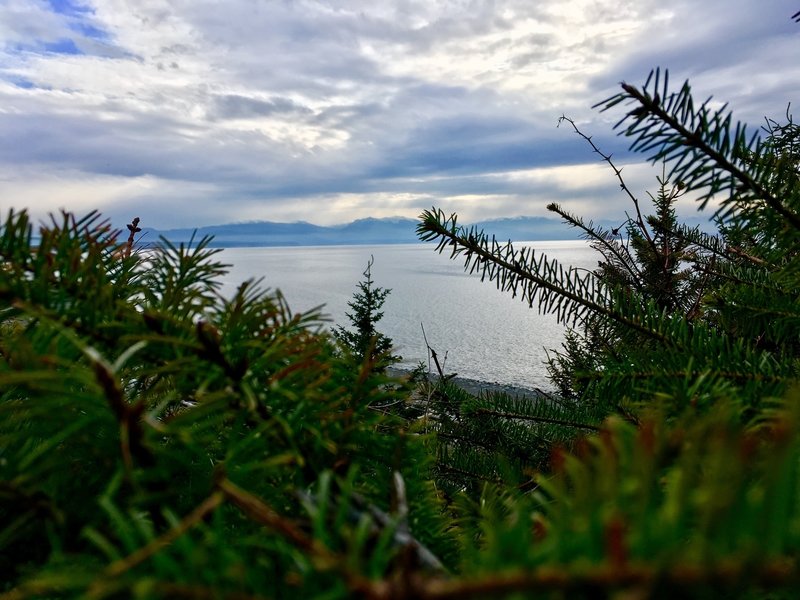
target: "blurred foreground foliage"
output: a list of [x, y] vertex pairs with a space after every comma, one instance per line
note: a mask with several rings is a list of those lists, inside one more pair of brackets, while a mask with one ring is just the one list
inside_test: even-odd
[[[688, 84], [675, 93], [658, 72], [641, 88], [627, 85], [602, 108], [631, 105], [619, 125], [635, 146], [667, 164], [651, 219], [643, 217], [638, 203], [622, 234], [600, 230], [553, 206], [600, 249], [604, 258], [596, 273], [581, 273], [465, 228], [436, 209], [423, 215], [419, 234], [467, 261], [467, 267], [573, 327], [566, 345], [550, 362], [556, 391], [533, 398], [494, 394], [469, 395], [443, 376], [412, 391], [386, 376], [381, 356], [343, 352], [322, 329], [318, 314], [293, 314], [280, 296], [248, 280], [229, 299], [218, 292], [226, 268], [205, 238], [193, 245], [134, 251], [97, 215], [62, 215], [34, 230], [25, 213], [10, 212], [0, 226], [0, 598], [466, 598], [531, 597], [556, 598], [792, 597], [800, 581], [800, 404], [796, 382], [800, 317], [800, 192], [796, 128], [790, 121], [752, 138], [724, 112], [694, 106]], [[672, 207], [678, 195], [691, 194], [718, 205], [718, 236], [678, 226]]]
[[[225, 267], [203, 239], [195, 245], [129, 253], [97, 214], [80, 219], [68, 214], [41, 228], [37, 246], [32, 245], [32, 229], [25, 213], [10, 213], [2, 224], [0, 287], [3, 308], [0, 371], [0, 575], [8, 597], [53, 596], [220, 596], [245, 593], [274, 597], [348, 594], [354, 582], [387, 574], [396, 560], [398, 522], [429, 542], [438, 557], [453, 555], [433, 488], [426, 478], [426, 454], [418, 438], [407, 433], [407, 423], [378, 408], [396, 402], [400, 393], [369, 361], [360, 364], [344, 361], [321, 329], [318, 314], [292, 314], [280, 295], [260, 289], [258, 282], [244, 282], [230, 299], [217, 293]], [[391, 499], [398, 479], [410, 501]]]
[[[578, 230], [598, 252], [598, 267], [591, 272], [560, 264], [526, 246], [504, 243], [435, 208], [424, 213], [418, 228], [422, 240], [436, 242], [438, 251], [464, 261], [465, 269], [542, 312], [553, 314], [570, 329], [563, 347], [549, 356], [552, 390], [530, 398], [488, 392], [475, 397], [458, 390], [443, 376], [428, 388], [427, 430], [436, 434], [434, 471], [444, 496], [464, 510], [463, 529], [475, 526], [474, 570], [526, 565], [507, 585], [516, 589], [570, 588], [572, 594], [631, 592], [636, 597], [751, 597], [792, 591], [797, 585], [799, 482], [797, 474], [798, 358], [800, 354], [800, 131], [788, 111], [784, 122], [769, 120], [755, 135], [710, 100], [696, 106], [688, 82], [673, 90], [667, 73], [655, 69], [641, 88], [622, 83], [622, 91], [597, 105], [602, 111], [626, 110], [615, 128], [664, 170], [650, 199], [652, 214], [624, 179], [620, 167], [568, 118], [562, 118], [607, 165], [632, 205], [621, 226], [606, 231], [553, 203], [548, 208]], [[714, 234], [680, 224], [674, 206], [680, 199], [714, 207]]]

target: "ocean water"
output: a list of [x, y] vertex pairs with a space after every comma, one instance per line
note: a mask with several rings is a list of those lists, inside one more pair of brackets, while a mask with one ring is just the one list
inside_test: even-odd
[[[337, 324], [349, 326], [345, 313], [370, 258], [374, 258], [372, 276], [376, 285], [392, 289], [383, 307], [384, 315], [378, 329], [393, 339], [397, 353], [403, 356], [401, 367], [412, 368], [421, 361], [428, 365], [428, 356], [423, 335], [423, 325], [428, 342], [442, 359], [446, 357], [445, 370], [463, 377], [524, 388], [547, 387], [545, 362], [547, 349], [559, 349], [565, 330], [552, 315], [543, 315], [520, 300], [497, 290], [494, 284], [464, 272], [463, 261], [436, 253], [432, 244], [406, 245], [240, 248], [225, 249], [219, 258], [232, 266], [224, 281], [224, 293], [231, 294], [239, 283], [250, 278], [263, 278], [262, 286], [281, 290], [293, 312], [302, 312], [320, 306], [328, 321], [325, 326]], [[598, 254], [583, 241], [552, 241], [522, 243], [567, 265], [589, 270], [597, 266]]]

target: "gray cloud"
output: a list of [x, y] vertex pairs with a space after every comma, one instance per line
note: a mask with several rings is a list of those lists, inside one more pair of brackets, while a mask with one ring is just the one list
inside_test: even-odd
[[619, 114], [598, 114], [589, 107], [615, 90], [619, 80], [641, 83], [652, 66], [670, 67], [675, 83], [689, 76], [699, 93], [731, 101], [738, 115], [757, 125], [763, 115], [780, 116], [800, 88], [800, 69], [794, 56], [800, 28], [788, 18], [795, 11], [788, 1], [757, 5], [746, 0], [660, 3], [654, 0], [581, 3], [517, 0], [401, 0], [367, 5], [359, 1], [262, 3], [234, 0], [221, 5], [212, 1], [131, 3], [124, 0], [85, 1], [81, 10], [55, 13], [46, 2], [11, 0], [0, 7], [0, 78], [0, 192], [16, 196], [0, 205], [28, 206], [40, 215], [59, 206], [80, 205], [95, 198], [107, 214], [128, 220], [132, 211], [164, 228], [260, 218], [331, 223], [367, 216], [414, 215], [434, 203], [476, 218], [543, 213], [547, 201], [562, 201], [598, 217], [626, 210], [615, 182], [597, 169], [596, 156], [571, 132], [554, 126], [565, 111], [607, 152], [613, 152], [641, 190], [651, 186], [655, 174], [624, 150], [627, 144], [609, 129]]
[[217, 95], [213, 100], [214, 108], [213, 117], [227, 119], [242, 119], [269, 116], [278, 114], [299, 116], [313, 113], [308, 107], [300, 105], [289, 99], [279, 97], [275, 97], [265, 100], [234, 94]]

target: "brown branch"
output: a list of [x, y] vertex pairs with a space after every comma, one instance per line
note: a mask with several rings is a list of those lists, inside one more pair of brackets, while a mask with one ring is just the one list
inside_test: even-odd
[[235, 505], [249, 518], [280, 535], [299, 550], [305, 552], [319, 570], [337, 570], [342, 576], [351, 590], [364, 597], [378, 599], [389, 598], [389, 585], [382, 581], [373, 582], [352, 571], [345, 558], [335, 554], [318, 541], [308, 536], [291, 521], [279, 514], [261, 499], [237, 486], [228, 479], [224, 477], [217, 483], [217, 487], [231, 503]]
[[131, 406], [125, 398], [116, 376], [100, 354], [91, 348], [87, 348], [86, 353], [90, 358], [97, 382], [102, 390], [106, 399], [120, 426], [120, 443], [123, 462], [128, 473], [132, 470], [134, 457], [144, 464], [151, 464], [153, 459], [152, 455], [143, 442], [144, 433], [141, 424], [141, 419], [145, 404], [141, 402]]
[[662, 569], [655, 568], [645, 563], [628, 563], [624, 565], [602, 565], [580, 569], [544, 567], [531, 571], [495, 575], [470, 581], [435, 579], [415, 582], [411, 597], [423, 600], [459, 600], [475, 597], [495, 597], [517, 592], [572, 591], [606, 589], [631, 589], [650, 590], [654, 584], [686, 590], [709, 584], [729, 588], [742, 585], [742, 578], [767, 587], [774, 588], [797, 584], [800, 578], [795, 560], [775, 559], [759, 565], [753, 565], [740, 561], [719, 563], [710, 567], [693, 563], [681, 563]]
[[290, 520], [282, 516], [256, 496], [237, 486], [227, 478], [223, 478], [217, 484], [217, 488], [224, 496], [228, 500], [235, 505], [252, 520], [279, 534], [297, 548], [306, 552], [322, 562], [326, 566], [330, 566], [336, 562], [335, 556], [316, 540], [308, 536]]
[[759, 266], [766, 267], [772, 266], [768, 262], [760, 258], [750, 255], [740, 248], [732, 245], [728, 245], [726, 250], [737, 256], [745, 259]]
[[135, 217], [130, 224], [127, 224], [127, 228], [130, 233], [125, 247], [123, 253], [123, 258], [128, 258], [132, 251], [134, 243], [135, 234], [142, 230], [138, 226], [140, 219], [139, 217]]
[[701, 272], [703, 276], [700, 286], [695, 295], [694, 302], [686, 314], [687, 321], [692, 322], [699, 316], [701, 303], [705, 295], [705, 291], [708, 285], [709, 280], [714, 269], [717, 259], [716, 255], [712, 255], [710, 264], [708, 269], [703, 269]]
[[180, 537], [217, 508], [224, 501], [224, 493], [215, 491], [175, 526], [171, 529], [141, 548], [124, 558], [114, 562], [106, 568], [103, 574], [107, 577], [114, 578], [137, 566]]
[[421, 322], [422, 331], [424, 340], [427, 348], [434, 362], [440, 377], [440, 381], [445, 382], [446, 378], [444, 374], [443, 369], [439, 362], [437, 354], [433, 348], [429, 345], [424, 328], [424, 326]]

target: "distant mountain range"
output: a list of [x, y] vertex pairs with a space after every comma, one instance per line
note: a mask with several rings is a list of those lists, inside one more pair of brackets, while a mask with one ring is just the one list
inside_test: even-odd
[[[365, 245], [419, 243], [415, 231], [418, 220], [402, 217], [385, 218], [364, 218], [343, 225], [321, 226], [305, 222], [283, 223], [264, 221], [240, 223], [202, 227], [196, 229], [144, 230], [148, 235], [141, 241], [153, 244], [161, 235], [173, 243], [188, 242], [193, 234], [196, 240], [208, 235], [213, 236], [212, 246], [223, 247], [260, 246]], [[468, 223], [501, 240], [534, 241], [579, 239], [579, 232], [559, 220], [545, 217], [516, 217]], [[607, 227], [617, 227], [619, 222], [596, 221], [595, 224]]]

